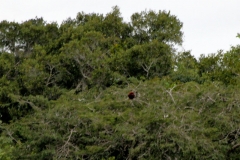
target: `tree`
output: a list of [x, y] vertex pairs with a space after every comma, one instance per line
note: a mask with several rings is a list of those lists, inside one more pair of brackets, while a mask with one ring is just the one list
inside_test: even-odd
[[62, 54], [67, 56], [69, 60], [70, 63], [72, 63], [73, 69], [68, 71], [74, 76], [75, 85], [78, 89], [83, 90], [87, 88], [90, 84], [90, 83], [94, 83], [92, 80], [93, 72], [99, 69], [104, 69], [107, 63], [103, 60], [105, 60], [106, 56], [101, 50], [103, 49], [101, 47], [104, 40], [104, 36], [99, 32], [94, 31], [90, 31], [85, 33], [81, 39], [82, 40], [73, 40], [71, 41], [62, 48]]
[[21, 25], [20, 36], [20, 46], [23, 51], [24, 55], [32, 53], [35, 44], [36, 45], [41, 45], [45, 44], [45, 41], [47, 37], [45, 35], [45, 26], [46, 22], [42, 19], [44, 18], [38, 18], [36, 17], [35, 19], [31, 19], [22, 23]]
[[127, 54], [128, 52], [128, 69], [131, 76], [136, 76], [141, 77], [139, 76], [151, 77], [158, 76], [160, 77], [169, 74], [172, 66], [172, 57], [174, 50], [173, 45], [182, 43], [182, 33], [181, 29], [183, 24], [174, 16], [170, 15], [170, 12], [160, 11], [157, 13], [151, 10], [147, 12], [147, 11], [139, 13], [134, 13], [131, 17], [131, 25], [133, 29], [132, 34], [133, 39], [132, 43], [137, 43], [131, 47], [133, 48], [128, 49]]
[[172, 15], [170, 15], [170, 12], [162, 11], [157, 12], [157, 13], [151, 10], [149, 11], [143, 11], [139, 13], [134, 13], [131, 17], [131, 24], [133, 27], [133, 35], [138, 42], [138, 44], [140, 44], [151, 41], [155, 39], [160, 42], [162, 42], [168, 44], [181, 44], [182, 42], [182, 37], [183, 33], [182, 33], [181, 29], [183, 25], [176, 16]]
[[240, 57], [240, 45], [233, 47], [223, 55], [222, 62], [222, 74], [220, 75], [220, 79], [226, 84], [234, 84], [238, 81], [240, 74], [240, 68], [239, 70], [240, 65], [239, 61]]
[[54, 54], [58, 54], [59, 53], [59, 49], [63, 46], [59, 43], [60, 35], [60, 33], [58, 25], [56, 22], [51, 22], [53, 23], [49, 23], [44, 26], [44, 32], [42, 44], [37, 44], [40, 45], [45, 49], [47, 54], [51, 54], [50, 53]]
[[222, 64], [222, 56], [223, 56], [221, 51], [217, 54], [211, 54], [207, 56], [203, 55], [200, 56], [199, 61], [199, 67], [198, 65], [199, 71], [199, 75], [204, 78], [202, 79], [213, 81], [218, 80], [218, 74], [220, 70], [221, 72]]
[[185, 52], [181, 52], [174, 56], [174, 64], [173, 69], [171, 73], [171, 76], [174, 81], [187, 82], [191, 81], [195, 81], [201, 83], [201, 80], [199, 75], [198, 74], [198, 63], [196, 59], [191, 53], [190, 51], [183, 51]]
[[161, 77], [170, 73], [171, 67], [171, 49], [167, 44], [161, 43], [155, 40], [154, 41], [140, 45], [136, 45], [127, 51], [129, 58], [128, 68], [130, 75], [140, 77], [140, 76], [144, 76], [147, 78], [157, 76]]
[[19, 47], [20, 41], [20, 26], [17, 22], [13, 22], [3, 21], [0, 24], [0, 46], [2, 51], [0, 52], [9, 52], [15, 54], [13, 55], [17, 55], [20, 49], [20, 45]]

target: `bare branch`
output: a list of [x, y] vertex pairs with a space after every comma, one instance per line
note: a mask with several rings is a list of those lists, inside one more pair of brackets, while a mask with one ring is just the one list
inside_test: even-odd
[[175, 104], [176, 103], [172, 94], [172, 90], [177, 86], [173, 86], [175, 87], [168, 89], [170, 90], [166, 90], [166, 91], [170, 96], [172, 100], [174, 103]]
[[48, 77], [45, 85], [47, 86], [55, 82], [53, 81], [52, 80], [55, 74], [56, 76], [56, 73], [53, 73], [54, 70], [56, 66], [57, 66], [59, 65], [54, 66], [56, 65], [50, 65], [52, 64], [48, 63], [47, 64], [49, 71], [49, 76]]
[[7, 134], [11, 139], [17, 143], [19, 142], [12, 136], [12, 132], [11, 134], [10, 131], [6, 129], [7, 133]]
[[155, 60], [154, 60], [148, 65], [144, 64], [146, 63], [141, 64], [142, 67], [147, 74], [146, 76], [148, 77], [149, 76], [149, 72], [153, 64], [154, 62], [155, 64]]
[[69, 146], [73, 146], [75, 148], [70, 142], [72, 135], [73, 132], [77, 132], [73, 129], [70, 130], [70, 135], [69, 135], [67, 140], [64, 144], [58, 151], [59, 154], [58, 155], [57, 159], [59, 159], [63, 157], [66, 158], [69, 154], [70, 151]]

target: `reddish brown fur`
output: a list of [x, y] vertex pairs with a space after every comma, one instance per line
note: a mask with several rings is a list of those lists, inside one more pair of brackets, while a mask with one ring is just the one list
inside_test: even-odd
[[135, 97], [135, 96], [134, 92], [131, 91], [128, 95], [129, 99], [134, 99]]

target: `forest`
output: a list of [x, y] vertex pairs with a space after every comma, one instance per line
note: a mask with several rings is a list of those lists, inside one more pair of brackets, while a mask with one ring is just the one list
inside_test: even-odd
[[[0, 160], [9, 160], [33, 159], [42, 160], [72, 160], [82, 159], [91, 160], [134, 160], [138, 159], [155, 160], [177, 160], [184, 159], [188, 160], [203, 159], [219, 160], [224, 159], [234, 160], [239, 159], [240, 155], [240, 45], [229, 47], [228, 51], [222, 50], [195, 58], [190, 51], [177, 52], [176, 47], [182, 44], [184, 32], [182, 28], [184, 24], [174, 15], [169, 11], [156, 11], [150, 10], [132, 14], [130, 22], [125, 22], [118, 6], [114, 6], [110, 12], [106, 14], [78, 12], [75, 18], [68, 18], [60, 24], [53, 22], [47, 22], [42, 18], [37, 17], [21, 22], [10, 22], [6, 20], [0, 22]], [[131, 90], [137, 95], [133, 100], [128, 99], [128, 94]], [[240, 38], [240, 34], [236, 33], [236, 37]]]

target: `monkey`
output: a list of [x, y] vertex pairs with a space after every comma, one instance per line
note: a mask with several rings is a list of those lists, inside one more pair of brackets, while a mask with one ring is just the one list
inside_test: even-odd
[[128, 96], [130, 100], [134, 99], [135, 97], [135, 95], [133, 91], [129, 92]]

